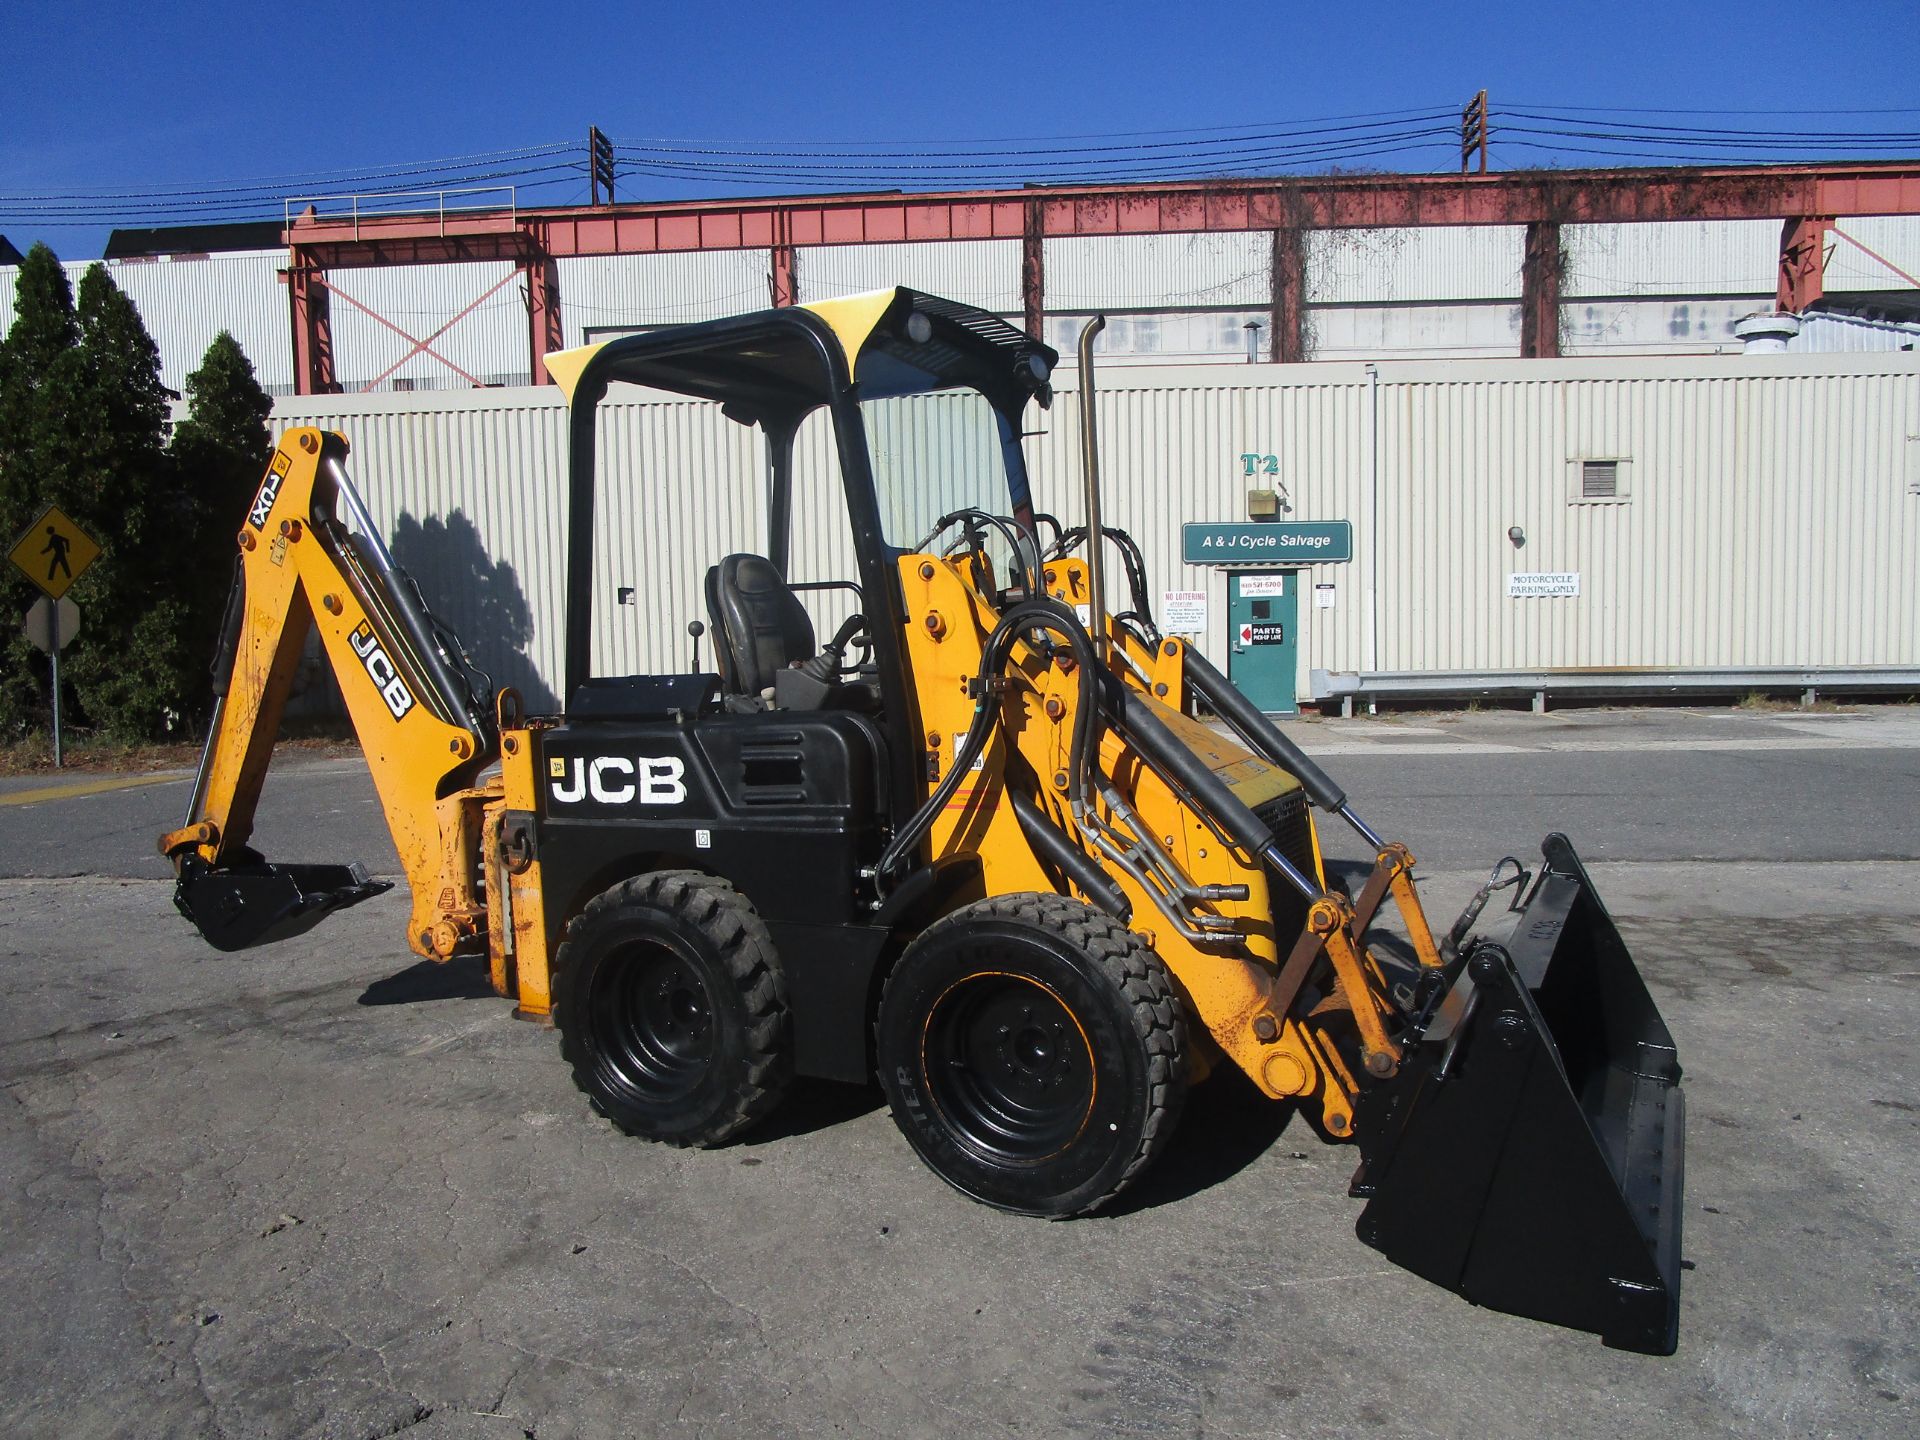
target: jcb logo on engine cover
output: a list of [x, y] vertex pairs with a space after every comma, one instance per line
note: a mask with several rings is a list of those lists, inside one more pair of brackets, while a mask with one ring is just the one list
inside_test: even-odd
[[349, 642], [396, 720], [402, 718], [415, 705], [415, 699], [393, 664], [367, 620], [362, 619], [350, 634]]
[[606, 805], [637, 803], [647, 805], [679, 805], [687, 799], [684, 762], [678, 757], [645, 757], [603, 756], [599, 757], [553, 757], [550, 761], [550, 797], [558, 804], [574, 804], [587, 800]]
[[267, 519], [276, 500], [279, 488], [290, 468], [290, 459], [285, 453], [276, 451], [270, 469], [263, 481], [248, 516], [249, 522], [255, 530], [264, 530]]

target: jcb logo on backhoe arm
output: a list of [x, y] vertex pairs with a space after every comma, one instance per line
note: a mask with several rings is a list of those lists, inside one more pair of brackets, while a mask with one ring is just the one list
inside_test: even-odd
[[276, 452], [269, 471], [264, 479], [248, 516], [249, 523], [257, 530], [263, 530], [277, 496], [279, 488], [290, 468], [291, 461], [284, 452]]
[[349, 643], [363, 665], [395, 719], [400, 719], [415, 705], [415, 699], [393, 664], [367, 620], [362, 619], [350, 634]]

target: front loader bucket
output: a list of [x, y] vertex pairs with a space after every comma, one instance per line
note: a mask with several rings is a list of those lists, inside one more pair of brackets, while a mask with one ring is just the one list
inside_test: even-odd
[[1612, 1347], [1670, 1355], [1677, 1345], [1684, 1108], [1675, 1046], [1621, 937], [1567, 838], [1555, 833], [1544, 842], [1545, 865], [1509, 931], [1469, 940], [1451, 970], [1452, 983], [1415, 1026], [1396, 1076], [1361, 1097], [1355, 1121], [1363, 1158], [1352, 1192], [1369, 1200], [1356, 1226], [1361, 1239], [1404, 1267], [1489, 1308], [1597, 1333]]
[[174, 899], [176, 906], [217, 950], [234, 951], [285, 939], [309, 930], [330, 913], [392, 889], [391, 882], [371, 880], [359, 864], [275, 864], [259, 861], [216, 870], [191, 857], [182, 862]]

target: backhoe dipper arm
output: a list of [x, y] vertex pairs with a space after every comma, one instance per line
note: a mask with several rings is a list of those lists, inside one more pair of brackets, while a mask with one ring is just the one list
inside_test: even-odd
[[269, 865], [247, 845], [276, 736], [308, 634], [316, 626], [369, 766], [413, 896], [408, 943], [417, 953], [443, 959], [484, 931], [484, 910], [475, 891], [477, 812], [485, 793], [471, 787], [495, 747], [486, 705], [463, 682], [409, 581], [395, 568], [343, 469], [347, 441], [335, 434], [300, 428], [284, 435], [238, 536], [239, 559], [215, 669], [215, 711], [184, 824], [159, 841], [179, 877], [175, 903], [218, 949], [239, 949], [303, 932], [329, 912], [392, 887], [370, 879], [359, 865]]

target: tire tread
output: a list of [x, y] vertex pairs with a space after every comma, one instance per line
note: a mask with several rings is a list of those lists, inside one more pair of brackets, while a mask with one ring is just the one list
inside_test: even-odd
[[[618, 883], [591, 899], [571, 921], [555, 959], [552, 977], [553, 1015], [562, 1051], [580, 1088], [587, 1093], [595, 1109], [624, 1133], [682, 1147], [715, 1147], [762, 1119], [778, 1104], [791, 1078], [792, 1064], [784, 980], [770, 935], [749, 901], [727, 880], [698, 870], [656, 871]], [[563, 980], [577, 958], [573, 951], [576, 938], [627, 907], [645, 905], [676, 915], [711, 941], [745, 1007], [746, 1082], [732, 1089], [725, 1104], [698, 1129], [667, 1137], [653, 1136], [602, 1105], [593, 1088], [590, 1056], [581, 1052], [571, 1014], [565, 1008], [572, 995]]]
[[988, 897], [950, 913], [924, 932], [928, 937], [943, 929], [993, 920], [1011, 920], [1061, 935], [1094, 962], [1126, 1002], [1135, 1033], [1148, 1057], [1150, 1097], [1139, 1144], [1114, 1183], [1104, 1192], [1068, 1213], [1081, 1216], [1098, 1210], [1126, 1188], [1160, 1155], [1176, 1130], [1185, 1099], [1189, 1061], [1184, 1007], [1166, 966], [1141, 937], [1114, 918], [1074, 898], [1053, 893], [1029, 892]]

